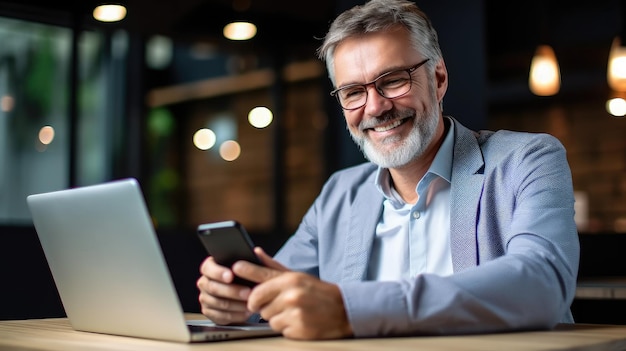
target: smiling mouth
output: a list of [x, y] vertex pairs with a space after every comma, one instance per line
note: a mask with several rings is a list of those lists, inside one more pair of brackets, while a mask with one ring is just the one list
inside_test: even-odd
[[383, 126], [376, 127], [370, 129], [376, 132], [384, 132], [395, 128], [401, 125], [406, 122], [409, 118], [406, 118], [402, 119], [396, 120], [391, 123], [387, 124]]

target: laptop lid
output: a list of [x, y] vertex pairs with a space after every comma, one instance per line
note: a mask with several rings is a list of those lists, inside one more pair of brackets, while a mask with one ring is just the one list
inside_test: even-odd
[[252, 325], [245, 328], [211, 326], [210, 321], [203, 321], [191, 329], [186, 322], [182, 308], [159, 243], [139, 185], [135, 179], [130, 178], [102, 184], [27, 196], [27, 201], [36, 230], [68, 318], [73, 328], [77, 330], [183, 342], [221, 340], [278, 334], [266, 326]]

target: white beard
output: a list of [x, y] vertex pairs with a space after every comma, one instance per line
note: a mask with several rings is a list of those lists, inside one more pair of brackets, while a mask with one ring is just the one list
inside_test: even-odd
[[[413, 123], [413, 127], [409, 134], [404, 140], [400, 140], [401, 136], [396, 135], [388, 137], [382, 141], [383, 144], [392, 143], [401, 143], [396, 147], [388, 150], [377, 146], [371, 141], [367, 135], [362, 132], [357, 135], [350, 130], [352, 138], [362, 151], [367, 159], [381, 167], [386, 168], [399, 168], [406, 165], [415, 159], [423, 155], [435, 136], [439, 121], [439, 112], [436, 108], [438, 105], [436, 98], [433, 99], [435, 108], [423, 112], [418, 115], [413, 110], [393, 111], [377, 119], [376, 124], [383, 120], [390, 120], [400, 118], [405, 118], [413, 115], [412, 120], [404, 123]], [[366, 130], [363, 126], [359, 124], [359, 131]]]

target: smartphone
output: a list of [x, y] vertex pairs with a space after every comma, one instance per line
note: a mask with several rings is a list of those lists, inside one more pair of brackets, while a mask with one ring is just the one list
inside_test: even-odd
[[[208, 252], [215, 260], [219, 264], [230, 268], [236, 261], [243, 260], [262, 265], [260, 261], [253, 250], [254, 246], [253, 242], [242, 224], [233, 220], [220, 222], [202, 224], [198, 226], [197, 231], [200, 240]], [[233, 283], [252, 287], [255, 283], [236, 276]]]

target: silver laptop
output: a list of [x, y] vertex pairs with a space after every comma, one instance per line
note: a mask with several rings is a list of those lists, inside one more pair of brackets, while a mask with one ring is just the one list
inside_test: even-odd
[[186, 321], [181, 305], [160, 246], [138, 182], [134, 179], [125, 179], [102, 184], [28, 196], [27, 200], [36, 230], [68, 318], [75, 330], [184, 342], [211, 341], [278, 335], [266, 323], [237, 326], [217, 326], [208, 320]]

